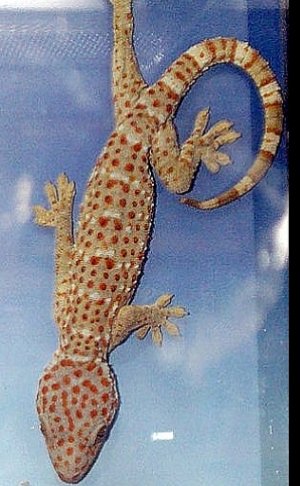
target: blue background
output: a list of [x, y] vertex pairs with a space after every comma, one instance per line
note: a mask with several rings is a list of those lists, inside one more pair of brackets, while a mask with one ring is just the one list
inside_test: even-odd
[[[117, 375], [122, 402], [119, 416], [101, 456], [82, 485], [131, 486], [282, 486], [287, 484], [287, 235], [286, 151], [285, 139], [269, 173], [254, 191], [243, 199], [221, 209], [205, 213], [183, 206], [157, 182], [157, 207], [151, 249], [135, 299], [135, 303], [151, 303], [165, 291], [175, 293], [174, 302], [187, 306], [191, 314], [180, 322], [182, 336], [177, 339], [166, 336], [162, 350], [155, 348], [150, 339], [140, 342], [132, 337], [112, 354], [111, 361]], [[75, 219], [84, 187], [96, 157], [114, 126], [111, 96], [112, 11], [108, 1], [100, 0], [94, 9], [42, 10], [4, 9], [0, 10], [0, 304], [0, 486], [54, 486], [60, 484], [49, 461], [35, 410], [35, 400], [38, 378], [56, 348], [57, 334], [52, 320], [53, 264], [53, 232], [33, 225], [31, 209], [33, 204], [44, 203], [43, 184], [65, 171], [77, 184]], [[134, 7], [136, 24], [135, 45], [142, 72], [148, 82], [154, 82], [172, 61], [193, 44], [207, 37], [223, 35], [250, 41], [270, 63], [285, 91], [285, 12], [277, 0], [183, 0], [135, 0]], [[233, 67], [219, 66], [211, 70], [197, 82], [181, 105], [176, 120], [181, 142], [190, 134], [198, 110], [211, 106], [211, 124], [223, 118], [232, 119], [243, 137], [227, 149], [235, 163], [215, 176], [201, 168], [192, 195], [202, 199], [220, 192], [240, 179], [252, 162], [260, 140], [262, 120], [260, 106], [255, 90], [245, 75]], [[155, 432], [173, 432], [173, 441], [152, 441]]]

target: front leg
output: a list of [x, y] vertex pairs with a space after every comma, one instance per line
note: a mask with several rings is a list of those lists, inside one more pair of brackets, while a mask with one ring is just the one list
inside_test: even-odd
[[153, 342], [160, 347], [163, 339], [162, 332], [162, 328], [166, 330], [170, 335], [177, 336], [180, 334], [177, 325], [169, 321], [169, 317], [181, 318], [187, 314], [186, 310], [182, 307], [168, 307], [174, 295], [168, 294], [164, 294], [155, 301], [154, 305], [136, 306], [126, 306], [122, 307], [117, 316], [113, 326], [110, 347], [110, 352], [127, 339], [130, 334], [134, 331], [139, 339], [144, 339], [148, 332], [151, 330]]
[[230, 157], [218, 149], [222, 146], [234, 142], [242, 135], [232, 129], [232, 123], [226, 120], [222, 120], [217, 123], [207, 131], [206, 130], [209, 119], [209, 110], [207, 109], [200, 112], [196, 119], [193, 132], [181, 147], [178, 144], [176, 131], [172, 121], [167, 121], [165, 125], [161, 127], [152, 144], [152, 163], [159, 176], [170, 191], [178, 194], [186, 192], [189, 190], [195, 174], [201, 162], [213, 173], [217, 173], [222, 166], [228, 165], [231, 161]]
[[72, 210], [75, 193], [75, 187], [74, 182], [70, 182], [65, 174], [61, 174], [57, 180], [57, 184], [47, 183], [45, 186], [45, 192], [49, 202], [50, 208], [46, 209], [40, 206], [33, 207], [35, 214], [35, 221], [38, 225], [55, 228], [55, 237], [56, 241], [55, 248], [56, 288], [55, 295], [55, 316], [56, 322], [59, 315], [59, 308], [63, 303], [66, 296], [70, 289], [69, 275], [69, 271], [71, 259], [71, 255], [74, 244], [72, 226]]

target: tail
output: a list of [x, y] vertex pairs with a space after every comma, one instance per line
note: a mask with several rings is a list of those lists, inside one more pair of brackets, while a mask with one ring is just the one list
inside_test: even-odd
[[233, 38], [220, 38], [206, 40], [192, 47], [178, 58], [163, 75], [159, 82], [164, 84], [171, 93], [174, 105], [172, 112], [174, 113], [180, 101], [197, 78], [205, 71], [217, 64], [230, 63], [244, 70], [252, 79], [259, 92], [262, 102], [264, 113], [264, 127], [262, 139], [258, 153], [252, 165], [244, 177], [230, 189], [211, 199], [200, 201], [184, 197], [180, 201], [198, 209], [213, 209], [229, 203], [249, 192], [264, 176], [271, 165], [277, 150], [281, 138], [283, 117], [282, 108], [282, 100], [279, 86], [274, 75], [267, 62], [257, 51], [250, 47], [248, 43], [239, 41]]

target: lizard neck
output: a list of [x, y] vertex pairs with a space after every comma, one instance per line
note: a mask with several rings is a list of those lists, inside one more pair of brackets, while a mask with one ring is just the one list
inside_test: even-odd
[[109, 335], [104, 332], [104, 326], [99, 325], [96, 329], [92, 329], [83, 328], [79, 330], [74, 328], [70, 333], [68, 328], [60, 334], [59, 346], [54, 355], [57, 358], [61, 359], [63, 358], [72, 360], [76, 362], [92, 362], [99, 363], [106, 362], [108, 358], [108, 351]]

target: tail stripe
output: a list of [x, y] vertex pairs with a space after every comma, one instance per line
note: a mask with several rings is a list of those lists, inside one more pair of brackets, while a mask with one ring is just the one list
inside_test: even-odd
[[282, 100], [279, 87], [274, 74], [270, 68], [268, 62], [262, 58], [258, 51], [251, 48], [247, 42], [242, 42], [232, 38], [220, 38], [210, 39], [193, 46], [174, 63], [169, 68], [162, 77], [160, 81], [179, 97], [173, 104], [173, 113], [184, 95], [196, 79], [206, 70], [219, 63], [231, 63], [242, 69], [251, 77], [259, 92], [264, 112], [264, 130], [260, 147], [254, 162], [244, 177], [230, 189], [218, 196], [206, 201], [196, 201], [183, 197], [182, 202], [201, 209], [209, 209], [224, 205], [247, 193], [260, 181], [267, 171], [271, 164], [278, 147], [282, 130]]

